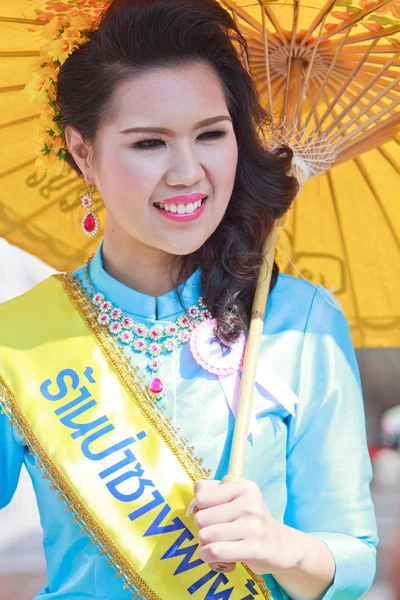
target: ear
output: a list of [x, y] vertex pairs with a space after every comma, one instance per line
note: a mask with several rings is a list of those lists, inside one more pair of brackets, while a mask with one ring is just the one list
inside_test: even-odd
[[65, 138], [67, 143], [68, 149], [76, 163], [80, 169], [84, 177], [87, 182], [94, 182], [94, 174], [91, 162], [91, 146], [84, 141], [79, 131], [75, 128], [71, 126], [67, 126], [65, 129]]

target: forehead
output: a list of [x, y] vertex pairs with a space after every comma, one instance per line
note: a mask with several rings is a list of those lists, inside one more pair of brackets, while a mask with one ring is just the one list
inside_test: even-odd
[[221, 82], [218, 76], [210, 66], [200, 63], [196, 64], [192, 63], [180, 66], [156, 68], [134, 76], [129, 80], [121, 83], [114, 93], [113, 99], [114, 111], [114, 122], [121, 127], [127, 126], [153, 124], [177, 129], [206, 118], [221, 114], [229, 114]]

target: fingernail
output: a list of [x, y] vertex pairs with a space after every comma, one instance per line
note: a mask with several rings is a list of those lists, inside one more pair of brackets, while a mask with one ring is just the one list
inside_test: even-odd
[[196, 499], [193, 499], [190, 504], [186, 514], [186, 516], [190, 516], [191, 514], [195, 514], [197, 511], [198, 510], [197, 507], [195, 500]]

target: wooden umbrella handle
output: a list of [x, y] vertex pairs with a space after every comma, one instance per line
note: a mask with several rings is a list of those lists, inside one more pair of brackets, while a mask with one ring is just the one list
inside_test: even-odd
[[[253, 306], [242, 374], [240, 392], [234, 430], [228, 474], [223, 478], [222, 483], [237, 482], [242, 480], [245, 453], [252, 408], [253, 393], [255, 385], [259, 352], [263, 329], [266, 309], [272, 275], [278, 231], [278, 222], [264, 244], [262, 253], [264, 259], [259, 271], [258, 279]], [[235, 568], [235, 563], [216, 563], [209, 565], [213, 570], [224, 572], [232, 572]], [[196, 512], [195, 503], [191, 503], [188, 514]]]

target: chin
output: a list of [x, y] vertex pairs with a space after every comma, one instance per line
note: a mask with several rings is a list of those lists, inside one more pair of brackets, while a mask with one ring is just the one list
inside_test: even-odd
[[168, 244], [167, 252], [171, 254], [179, 256], [183, 256], [191, 254], [197, 251], [205, 242], [207, 238], [204, 240], [200, 240], [197, 244], [193, 243], [193, 239], [190, 243], [185, 244], [179, 243], [172, 243]]

